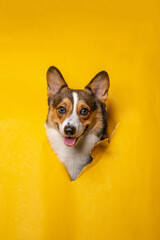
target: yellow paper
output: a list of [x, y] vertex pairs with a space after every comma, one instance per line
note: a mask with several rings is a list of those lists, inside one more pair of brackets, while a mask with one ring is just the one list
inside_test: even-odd
[[[30, 1], [9, 0], [0, 2], [0, 148], [0, 240], [131, 240], [160, 240], [159, 226], [160, 222], [160, 156], [159, 150], [160, 114], [159, 110], [160, 96], [160, 73], [159, 60], [160, 25], [159, 10], [160, 4], [157, 0], [141, 1], [90, 1], [67, 1], [63, 0], [57, 1]], [[105, 70], [109, 73], [111, 83], [107, 107], [111, 121], [109, 127], [110, 135], [118, 125], [112, 137], [110, 143], [104, 142], [96, 146], [93, 152], [94, 160], [80, 175], [76, 181], [71, 181], [66, 170], [51, 149], [47, 139], [44, 127], [47, 113], [46, 72], [50, 65], [58, 67], [71, 88], [83, 88], [100, 70]]]

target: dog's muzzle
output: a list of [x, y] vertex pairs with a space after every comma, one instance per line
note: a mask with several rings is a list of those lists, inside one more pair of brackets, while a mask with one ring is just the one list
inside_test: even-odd
[[70, 125], [66, 125], [64, 128], [64, 133], [68, 136], [74, 135], [76, 132], [76, 128], [74, 126]]

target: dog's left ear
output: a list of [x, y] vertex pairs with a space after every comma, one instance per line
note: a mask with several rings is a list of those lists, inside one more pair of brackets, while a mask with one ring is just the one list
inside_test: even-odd
[[109, 77], [107, 73], [108, 72], [102, 71], [98, 73], [89, 83], [85, 88], [91, 90], [93, 94], [97, 97], [97, 99], [103, 103], [107, 100], [109, 87], [110, 85]]
[[64, 87], [68, 87], [61, 73], [56, 67], [52, 66], [48, 69], [47, 74], [47, 94], [49, 99], [51, 98], [57, 93]]

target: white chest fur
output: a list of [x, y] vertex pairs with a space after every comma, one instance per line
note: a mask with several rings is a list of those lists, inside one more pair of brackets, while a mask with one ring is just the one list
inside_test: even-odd
[[47, 124], [45, 124], [46, 131], [47, 135], [48, 138], [52, 148], [57, 155], [61, 162], [64, 164], [68, 171], [72, 180], [75, 180], [81, 171], [84, 167], [84, 166], [88, 164], [90, 160], [90, 154], [95, 144], [99, 140], [97, 136], [92, 134], [89, 134], [80, 139], [76, 146], [71, 147], [67, 147], [64, 143], [64, 140], [60, 133], [56, 130], [47, 126]]

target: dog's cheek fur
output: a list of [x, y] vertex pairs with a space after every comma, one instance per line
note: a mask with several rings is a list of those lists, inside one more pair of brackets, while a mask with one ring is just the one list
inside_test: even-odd
[[101, 108], [97, 108], [95, 111], [91, 112], [88, 118], [89, 119], [83, 119], [83, 117], [80, 117], [80, 119], [83, 124], [83, 129], [85, 129], [88, 125], [88, 130], [87, 132], [97, 136], [100, 137], [100, 136], [103, 131], [104, 126], [103, 121], [103, 116]]
[[91, 133], [99, 137], [100, 139], [102, 134], [103, 134], [104, 130], [105, 127], [104, 122], [102, 111], [101, 109], [97, 109], [96, 112], [95, 116], [94, 117], [94, 121], [95, 121], [93, 125], [93, 127], [91, 131]]
[[[70, 100], [71, 99], [65, 98], [59, 103], [59, 105], [55, 108], [53, 105], [53, 103], [50, 103], [50, 106], [47, 119], [48, 126], [53, 127], [55, 127], [56, 124], [56, 129], [58, 124], [58, 126], [64, 122], [66, 118], [68, 118], [72, 111], [72, 104]], [[65, 106], [66, 110], [66, 113], [64, 114], [59, 114], [57, 110], [57, 108], [60, 106]]]
[[[99, 137], [99, 132], [102, 132], [103, 126], [103, 119], [102, 108], [100, 104], [96, 101], [92, 95], [85, 92], [81, 92], [80, 90], [79, 95], [80, 99], [81, 98], [78, 103], [77, 110], [77, 112], [79, 116], [79, 118], [83, 125], [83, 131], [87, 126], [88, 131], [85, 133], [89, 132]], [[87, 108], [89, 111], [88, 115], [86, 116], [82, 116], [79, 111], [83, 108]], [[82, 98], [83, 96], [83, 100]]]
[[50, 108], [49, 113], [48, 111], [47, 121], [47, 125], [50, 127], [54, 127], [52, 128], [57, 129], [57, 123], [59, 125], [61, 123], [61, 119], [59, 117], [58, 119], [57, 110], [55, 109]]

